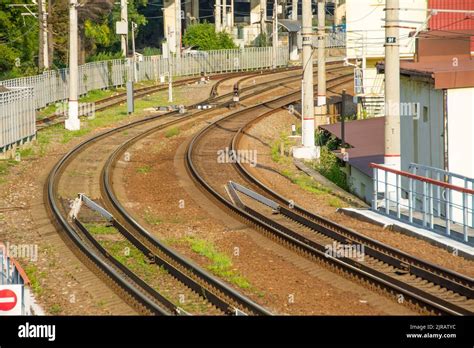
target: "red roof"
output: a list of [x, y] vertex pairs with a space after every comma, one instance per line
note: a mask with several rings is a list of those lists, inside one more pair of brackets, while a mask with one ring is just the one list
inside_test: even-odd
[[[371, 119], [351, 121], [345, 123], [345, 142], [353, 147], [345, 150], [348, 154], [348, 163], [362, 172], [371, 177], [372, 175], [372, 170], [369, 166], [370, 163], [383, 163], [384, 157], [384, 129], [385, 117], [376, 117]], [[341, 123], [327, 125], [323, 125], [319, 128], [326, 130], [337, 137], [341, 138]]]
[[[432, 16], [429, 21], [429, 26], [430, 30], [443, 30], [447, 31], [458, 30], [474, 30], [474, 15], [463, 13], [439, 13]], [[429, 0], [428, 5], [428, 9], [437, 9], [460, 10], [474, 10], [474, 0]]]

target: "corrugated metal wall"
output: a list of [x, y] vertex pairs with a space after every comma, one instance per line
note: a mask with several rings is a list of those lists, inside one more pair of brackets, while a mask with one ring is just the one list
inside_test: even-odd
[[[431, 18], [429, 22], [429, 26], [431, 30], [474, 30], [474, 15], [459, 13], [439, 13]], [[464, 10], [474, 10], [474, 0], [429, 0], [428, 5], [428, 9], [441, 9]]]

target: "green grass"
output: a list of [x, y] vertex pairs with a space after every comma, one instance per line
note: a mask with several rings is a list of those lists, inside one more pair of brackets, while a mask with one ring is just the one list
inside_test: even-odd
[[206, 267], [214, 274], [221, 277], [243, 289], [248, 289], [251, 287], [250, 282], [232, 268], [233, 266], [231, 258], [225, 254], [216, 250], [216, 248], [211, 242], [193, 237], [187, 237], [183, 240], [188, 243], [194, 252], [208, 259], [211, 263]]
[[10, 159], [6, 160], [0, 160], [0, 184], [3, 184], [7, 182], [7, 180], [6, 178], [10, 172], [11, 167], [12, 167], [18, 164], [18, 162], [14, 160]]
[[52, 304], [54, 305], [50, 306], [49, 311], [52, 315], [56, 315], [62, 312], [62, 307], [58, 304]]
[[344, 202], [340, 199], [336, 197], [331, 197], [328, 201], [329, 205], [332, 207], [337, 208], [341, 208], [345, 206]]
[[44, 272], [39, 272], [37, 266], [33, 264], [28, 264], [24, 269], [30, 281], [30, 285], [32, 290], [34, 294], [39, 296], [43, 293], [43, 289], [41, 285], [41, 281], [45, 274]]
[[118, 232], [114, 227], [110, 226], [106, 226], [105, 224], [101, 224], [85, 223], [84, 225], [88, 231], [92, 234], [100, 235], [113, 234], [117, 234]]
[[149, 211], [145, 211], [145, 213], [143, 217], [146, 222], [151, 225], [158, 225], [162, 223], [163, 223], [163, 219], [155, 215]]
[[143, 166], [137, 168], [136, 171], [137, 173], [146, 174], [150, 173], [151, 171], [151, 166], [147, 165], [143, 165]]
[[25, 159], [31, 157], [36, 153], [32, 147], [25, 147], [18, 150], [17, 153], [19, 153], [21, 161], [23, 159]]
[[169, 129], [165, 132], [165, 137], [168, 138], [170, 138], [179, 135], [180, 131], [178, 127], [173, 127]]

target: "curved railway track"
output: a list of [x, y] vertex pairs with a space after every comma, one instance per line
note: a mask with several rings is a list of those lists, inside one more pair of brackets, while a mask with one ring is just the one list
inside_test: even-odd
[[[213, 306], [219, 311], [226, 314], [235, 314], [241, 312], [248, 314], [266, 315], [270, 313], [239, 294], [221, 282], [165, 247], [152, 237], [129, 217], [114, 200], [113, 192], [108, 186], [109, 172], [106, 168], [102, 175], [102, 185], [100, 181], [100, 176], [92, 174], [84, 180], [70, 179], [77, 172], [92, 173], [103, 167], [107, 168], [115, 160], [115, 156], [108, 157], [109, 153], [118, 154], [121, 150], [113, 151], [127, 139], [132, 140], [150, 132], [156, 131], [191, 118], [196, 119], [198, 115], [208, 118], [210, 111], [199, 111], [182, 116], [175, 112], [150, 117], [104, 132], [81, 143], [65, 155], [56, 165], [50, 174], [47, 185], [47, 201], [50, 211], [61, 229], [65, 231], [68, 238], [73, 241], [79, 253], [80, 258], [87, 264], [100, 271], [102, 277], [120, 294], [140, 312], [151, 314], [176, 314], [181, 311], [178, 306], [155, 290], [116, 260], [98, 243], [78, 218], [68, 218], [67, 198], [72, 199], [70, 192], [77, 193], [86, 192], [100, 203], [104, 201], [106, 206], [118, 215], [113, 225], [124, 237], [145, 254], [155, 264], [165, 268], [174, 279], [199, 297]], [[285, 77], [242, 89], [244, 99], [250, 98], [276, 87], [284, 87], [298, 78]], [[228, 105], [231, 94], [226, 94], [213, 99], [213, 102], [221, 101], [222, 106]], [[124, 223], [119, 222], [120, 218]]]
[[[219, 80], [212, 86], [209, 101], [218, 96], [218, 88], [226, 81], [234, 78], [237, 76], [247, 76], [247, 78], [242, 79], [242, 81], [254, 77], [274, 74], [281, 72], [298, 70], [298, 67], [289, 67], [285, 68], [281, 68], [268, 70], [254, 71], [250, 71], [235, 73], [228, 73], [211, 75], [210, 78]], [[95, 111], [102, 111], [120, 104], [126, 102], [127, 92], [123, 92], [106, 98], [101, 99], [95, 102]], [[61, 114], [54, 114], [36, 121], [37, 130], [40, 130], [64, 121], [64, 116]], [[139, 98], [164, 90], [168, 90], [168, 84], [160, 84], [141, 88], [134, 91], [134, 97]], [[180, 80], [173, 83], [174, 88], [188, 84], [200, 82], [201, 77], [193, 77]], [[327, 65], [334, 64], [335, 63], [331, 63]]]
[[[187, 167], [193, 178], [211, 195], [235, 214], [261, 230], [268, 236], [303, 255], [324, 264], [329, 267], [369, 285], [375, 289], [383, 289], [400, 302], [400, 298], [406, 303], [426, 312], [438, 314], [461, 315], [473, 314], [474, 309], [473, 294], [473, 280], [465, 276], [429, 263], [400, 251], [311, 213], [276, 193], [257, 180], [239, 160], [224, 166], [217, 163], [216, 152], [227, 147], [237, 155], [239, 141], [248, 128], [260, 119], [270, 115], [298, 99], [298, 95], [294, 94], [292, 98], [284, 97], [238, 112], [211, 124], [194, 137], [189, 146], [186, 159]], [[252, 199], [247, 199], [237, 207], [232, 200], [227, 198], [229, 192], [224, 189], [229, 180], [236, 181], [259, 194], [276, 201], [270, 208]], [[366, 260], [361, 262], [348, 258], [329, 258], [325, 256], [326, 246], [335, 243], [364, 246]]]

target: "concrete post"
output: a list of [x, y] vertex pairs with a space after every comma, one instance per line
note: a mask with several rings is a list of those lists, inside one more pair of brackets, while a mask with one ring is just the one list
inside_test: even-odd
[[315, 148], [314, 121], [314, 105], [313, 74], [312, 53], [313, 49], [312, 44], [312, 19], [311, 0], [303, 0], [302, 29], [302, 39], [303, 61], [303, 90], [302, 113], [303, 120], [302, 125], [303, 132], [302, 137], [303, 146], [309, 150], [301, 156], [308, 158], [314, 157], [313, 149]]
[[192, 5], [192, 9], [191, 13], [194, 18], [196, 18], [196, 21], [199, 22], [199, 14], [200, 16], [199, 7], [199, 0], [191, 0]]
[[175, 28], [175, 41], [176, 39], [175, 46], [176, 44], [175, 50], [176, 56], [179, 57], [181, 56], [181, 52], [182, 42], [181, 44], [182, 36], [182, 20], [183, 18], [181, 8], [181, 0], [175, 0], [175, 19], [176, 23]]
[[70, 22], [69, 29], [69, 94], [68, 113], [68, 117], [65, 122], [65, 128], [69, 130], [80, 130], [80, 121], [78, 115], [78, 24], [77, 7], [78, 5], [77, 0], [70, 0], [69, 5], [69, 18]]
[[385, 140], [384, 163], [395, 169], [400, 169], [401, 165], [400, 150], [400, 68], [399, 45], [399, 0], [386, 0], [386, 24], [385, 61], [385, 100], [386, 104], [385, 109]]
[[278, 4], [277, 0], [274, 0], [273, 11], [273, 21], [272, 25], [273, 29], [272, 41], [273, 55], [273, 68], [276, 69], [277, 65], [278, 42]]
[[48, 0], [39, 0], [38, 4], [38, 8], [39, 30], [40, 28], [39, 35], [39, 69], [49, 69], [49, 57], [48, 36], [48, 32], [47, 15], [48, 17], [46, 2]]
[[176, 30], [177, 19], [176, 18], [176, 2], [173, 0], [164, 0], [163, 11], [163, 19], [165, 39], [169, 43], [171, 52], [176, 53], [177, 42], [176, 35], [177, 31]]
[[298, 20], [298, 0], [292, 0], [292, 14], [291, 19], [294, 20]]
[[221, 4], [221, 0], [216, 0], [215, 5], [215, 28], [216, 32], [220, 32], [222, 29], [222, 23]]
[[266, 0], [260, 0], [260, 18], [261, 34], [265, 35], [266, 37], [267, 33], [267, 30], [265, 21], [267, 16], [267, 8], [266, 4], [267, 4]]
[[[126, 22], [127, 24], [127, 29], [128, 27], [128, 9], [127, 0], [121, 0], [121, 21]], [[122, 53], [124, 57], [127, 57], [128, 51], [128, 34], [124, 35], [121, 35], [121, 47]]]
[[[295, 61], [299, 60], [299, 57], [297, 43], [297, 32], [291, 32], [290, 34], [289, 32], [290, 55], [290, 59], [291, 61]], [[297, 21], [298, 19], [298, 0], [292, 0], [292, 12], [291, 19]]]
[[325, 0], [318, 0], [318, 91], [317, 106], [326, 106], [326, 69], [325, 36]]

